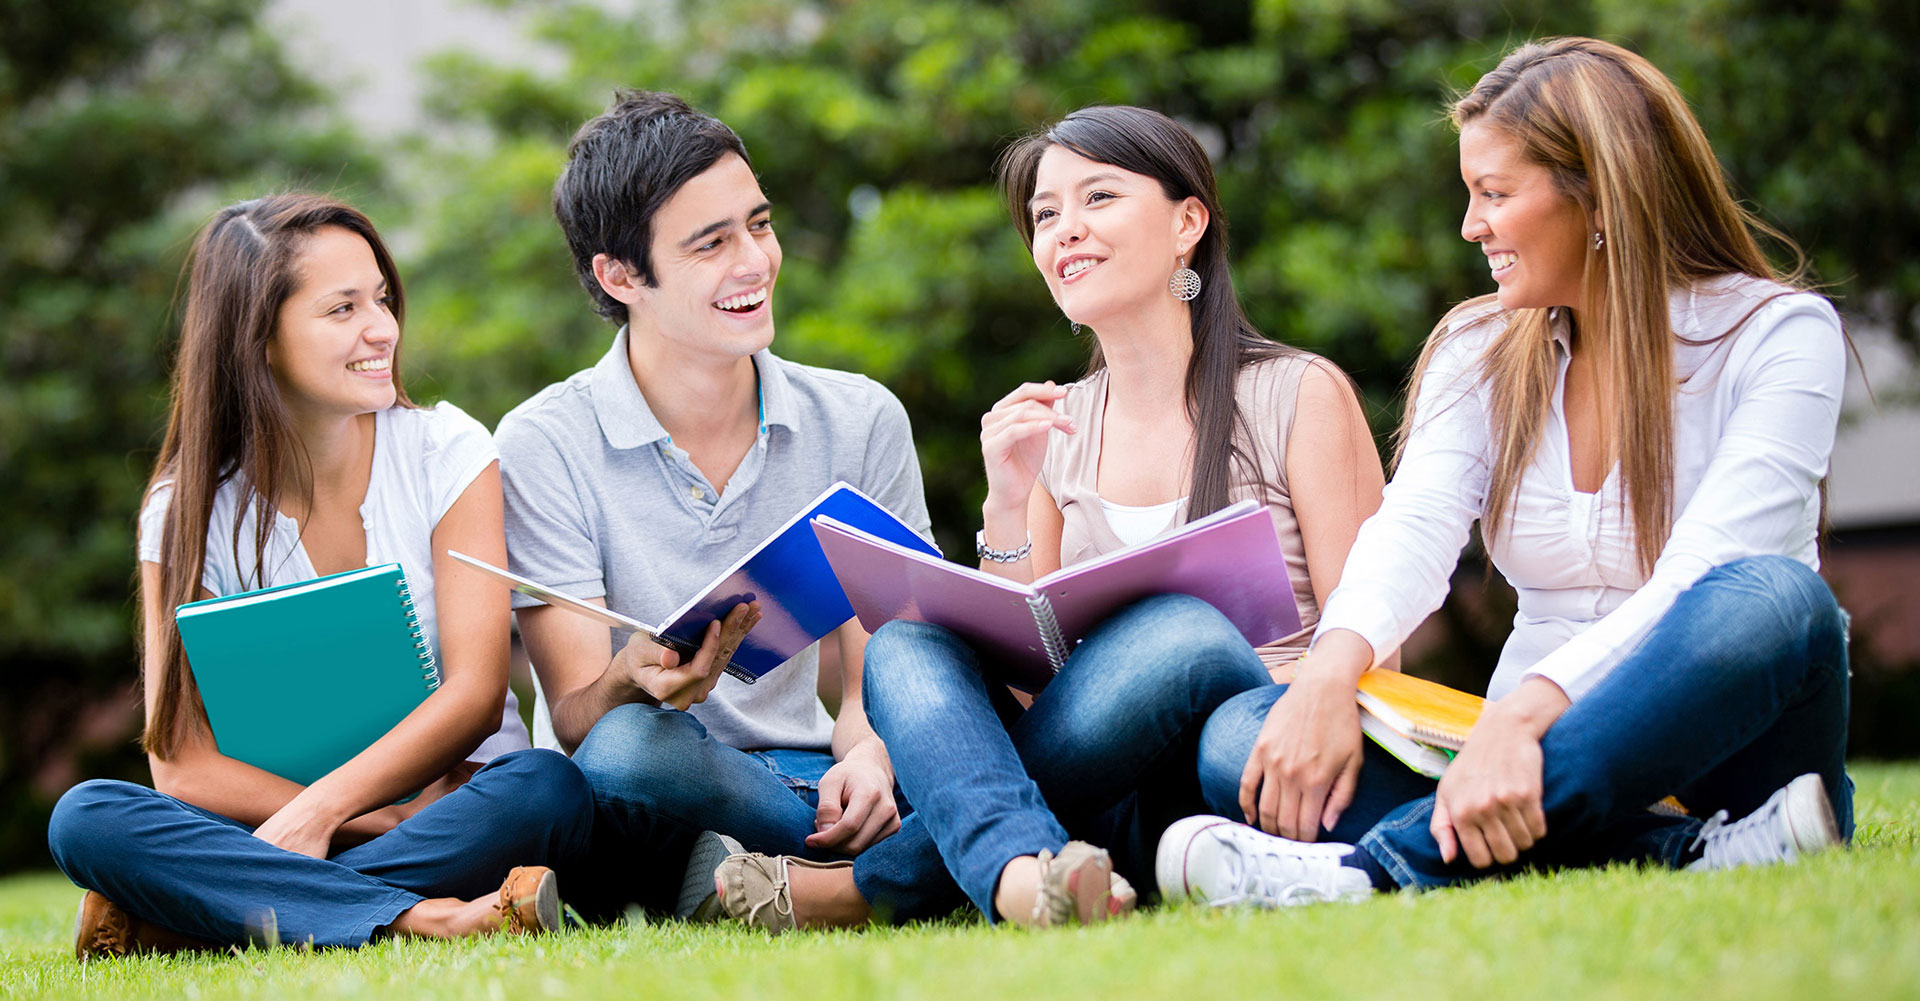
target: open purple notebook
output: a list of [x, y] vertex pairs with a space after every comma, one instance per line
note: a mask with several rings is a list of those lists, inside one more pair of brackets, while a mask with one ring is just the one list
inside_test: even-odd
[[1027, 586], [897, 545], [823, 515], [812, 520], [813, 531], [862, 625], [871, 632], [892, 619], [923, 621], [949, 628], [972, 643], [981, 661], [1009, 684], [1038, 692], [1061, 666], [1075, 645], [1114, 611], [1141, 598], [1162, 593], [1187, 593], [1218, 607], [1252, 645], [1268, 644], [1301, 628], [1284, 556], [1266, 507], [1252, 500], [1239, 502], [1153, 540], [1062, 569]]

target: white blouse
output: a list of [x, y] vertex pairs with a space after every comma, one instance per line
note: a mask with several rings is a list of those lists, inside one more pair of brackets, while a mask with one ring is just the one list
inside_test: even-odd
[[[1559, 370], [1548, 416], [1531, 463], [1521, 477], [1509, 526], [1488, 548], [1491, 560], [1518, 593], [1518, 611], [1487, 694], [1497, 700], [1530, 676], [1546, 677], [1577, 701], [1635, 647], [1684, 590], [1713, 567], [1752, 555], [1785, 555], [1818, 570], [1819, 483], [1826, 474], [1838, 418], [1846, 359], [1840, 320], [1828, 300], [1809, 293], [1783, 295], [1761, 306], [1737, 333], [1710, 344], [1686, 344], [1726, 333], [1765, 298], [1788, 290], [1748, 276], [1724, 276], [1673, 293], [1671, 306], [1678, 388], [1674, 398], [1675, 522], [1650, 576], [1638, 568], [1631, 523], [1617, 465], [1593, 495], [1574, 490], [1563, 401], [1570, 341], [1564, 312], [1553, 319]], [[1414, 430], [1379, 511], [1362, 526], [1317, 630], [1350, 629], [1365, 638], [1380, 657], [1393, 650], [1441, 603], [1473, 522], [1485, 511], [1494, 449], [1480, 359], [1504, 326], [1502, 311], [1490, 308], [1456, 318], [1447, 341], [1434, 351], [1420, 389]]]
[[[498, 456], [491, 436], [479, 422], [448, 402], [427, 409], [390, 408], [376, 413], [373, 461], [366, 496], [361, 506], [368, 567], [393, 562], [402, 564], [415, 602], [415, 611], [437, 661], [440, 654], [433, 568], [432, 530], [465, 490]], [[301, 542], [298, 522], [277, 510], [268, 538], [263, 580], [255, 579], [255, 519], [251, 505], [244, 513], [237, 563], [232, 534], [241, 486], [231, 478], [218, 489], [211, 514], [202, 584], [214, 597], [312, 579], [318, 576]], [[139, 520], [139, 554], [142, 561], [159, 563], [165, 515], [173, 491], [170, 480], [155, 488], [145, 504]], [[531, 746], [512, 691], [507, 692], [500, 728], [467, 757], [481, 763], [501, 754]]]

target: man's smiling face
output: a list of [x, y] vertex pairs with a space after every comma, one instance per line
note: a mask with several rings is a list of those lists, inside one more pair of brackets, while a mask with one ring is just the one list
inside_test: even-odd
[[772, 293], [783, 254], [773, 230], [769, 204], [747, 162], [730, 153], [687, 182], [664, 203], [652, 219], [651, 261], [654, 284], [637, 288], [638, 298], [628, 306], [634, 336], [653, 337], [689, 354], [714, 356], [717, 360], [744, 358], [770, 345], [774, 336]]

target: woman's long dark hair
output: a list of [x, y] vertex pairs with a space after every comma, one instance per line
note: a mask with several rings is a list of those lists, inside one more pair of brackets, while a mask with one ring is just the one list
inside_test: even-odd
[[[169, 481], [173, 484], [161, 541], [159, 595], [164, 621], [158, 692], [142, 738], [143, 750], [164, 759], [175, 750], [182, 735], [205, 727], [205, 719], [173, 618], [173, 609], [199, 597], [216, 493], [227, 480], [237, 477], [242, 489], [229, 539], [238, 568], [242, 524], [249, 508], [255, 514], [255, 586], [263, 585], [267, 541], [274, 523], [272, 500], [294, 479], [290, 473], [308, 462], [268, 366], [267, 348], [275, 335], [279, 310], [299, 284], [298, 261], [309, 236], [325, 226], [340, 227], [364, 237], [385, 280], [396, 324], [404, 319], [404, 295], [392, 258], [368, 218], [338, 201], [310, 194], [280, 194], [222, 208], [198, 236], [191, 254], [180, 345], [173, 374], [167, 431], [147, 494]], [[401, 387], [400, 344], [395, 342], [390, 371], [399, 406], [412, 406]]]
[[[1059, 145], [1089, 159], [1156, 179], [1169, 200], [1198, 199], [1208, 212], [1209, 224], [1191, 252], [1189, 265], [1203, 280], [1200, 295], [1189, 302], [1193, 347], [1185, 379], [1186, 406], [1196, 434], [1187, 513], [1192, 520], [1227, 505], [1236, 463], [1258, 470], [1251, 434], [1235, 399], [1236, 377], [1245, 365], [1297, 351], [1267, 338], [1249, 322], [1239, 303], [1230, 276], [1227, 222], [1221, 208], [1210, 160], [1191, 132], [1159, 112], [1132, 106], [1092, 106], [1073, 112], [1054, 125], [1020, 139], [1002, 155], [997, 166], [998, 181], [1014, 222], [1030, 249], [1035, 226], [1028, 209], [1040, 160], [1048, 148]], [[1089, 364], [1089, 375], [1106, 364], [1096, 339]]]

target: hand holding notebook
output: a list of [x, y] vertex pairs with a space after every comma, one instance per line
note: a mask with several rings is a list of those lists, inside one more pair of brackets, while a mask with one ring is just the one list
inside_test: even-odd
[[224, 596], [179, 606], [175, 621], [219, 752], [298, 783], [310, 784], [370, 746], [426, 699], [440, 682], [430, 645], [422, 635], [403, 570], [398, 564], [385, 564], [275, 587]]
[[488, 574], [518, 592], [626, 632], [640, 633], [688, 658], [696, 653], [710, 624], [724, 619], [735, 606], [758, 601], [762, 618], [743, 639], [723, 670], [748, 685], [855, 616], [808, 523], [815, 517], [830, 517], [851, 523], [907, 549], [938, 556], [939, 550], [881, 505], [847, 483], [839, 482], [804, 506], [778, 530], [735, 562], [660, 624], [655, 626], [458, 552], [448, 551], [450, 556]]
[[1256, 646], [1299, 630], [1299, 618], [1286, 565], [1270, 515], [1258, 502], [1242, 501], [1153, 540], [1057, 571], [1027, 585], [913, 551], [826, 516], [813, 520], [822, 548], [864, 627], [871, 631], [896, 618], [935, 623], [962, 635], [1006, 682], [1030, 692], [1043, 688], [1081, 640], [1120, 607], [1158, 593], [1182, 593], [1201, 598], [1216, 607]]

